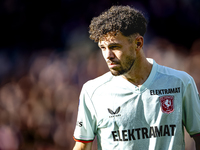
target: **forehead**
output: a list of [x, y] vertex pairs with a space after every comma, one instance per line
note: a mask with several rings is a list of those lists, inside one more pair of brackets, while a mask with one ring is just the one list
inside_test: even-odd
[[99, 40], [98, 44], [99, 46], [104, 45], [116, 44], [114, 43], [119, 44], [123, 44], [121, 45], [125, 44], [128, 44], [128, 38], [124, 36], [120, 33], [115, 34], [111, 33], [112, 34], [109, 33], [105, 35]]

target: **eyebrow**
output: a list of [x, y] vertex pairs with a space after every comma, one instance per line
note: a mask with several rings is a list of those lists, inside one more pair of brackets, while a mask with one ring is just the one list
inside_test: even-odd
[[[109, 44], [108, 46], [121, 45], [120, 43], [114, 43], [116, 42]], [[100, 46], [98, 43], [99, 48], [100, 47], [105, 46], [101, 44]]]
[[98, 44], [99, 47], [102, 47], [104, 45], [100, 45]]
[[119, 45], [122, 45], [119, 43], [112, 43], [107, 46]]

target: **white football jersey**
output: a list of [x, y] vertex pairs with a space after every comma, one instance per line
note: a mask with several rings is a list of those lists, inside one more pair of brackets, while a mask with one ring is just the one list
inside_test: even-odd
[[120, 76], [114, 76], [109, 72], [93, 80], [91, 80], [84, 84], [80, 96], [79, 107], [77, 119], [77, 124], [74, 133], [74, 139], [77, 141], [86, 142], [90, 142], [94, 140], [95, 136], [97, 136], [98, 148], [100, 150], [175, 150], [185, 150], [184, 137], [184, 125], [191, 136], [200, 133], [200, 100], [196, 86], [192, 77], [185, 72], [176, 70], [164, 66], [158, 65], [152, 58], [147, 60], [153, 64], [152, 70], [147, 80], [139, 88]]

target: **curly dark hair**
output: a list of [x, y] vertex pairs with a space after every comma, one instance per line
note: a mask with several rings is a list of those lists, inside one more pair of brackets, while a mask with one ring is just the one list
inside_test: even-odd
[[93, 18], [89, 27], [89, 29], [90, 39], [95, 40], [93, 41], [98, 42], [100, 38], [101, 38], [108, 33], [112, 33], [114, 32], [116, 33], [120, 31], [122, 34], [123, 35], [128, 37], [136, 33], [139, 33], [143, 37], [147, 29], [147, 21], [141, 12], [129, 6], [112, 6], [112, 7], [98, 16]]

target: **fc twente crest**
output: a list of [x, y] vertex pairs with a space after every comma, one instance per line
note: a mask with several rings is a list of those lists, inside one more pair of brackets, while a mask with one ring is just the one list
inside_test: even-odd
[[169, 96], [164, 96], [159, 98], [160, 100], [161, 108], [163, 113], [165, 113], [169, 114], [173, 112], [174, 110], [173, 99], [174, 101], [174, 96], [173, 96], [167, 95]]

